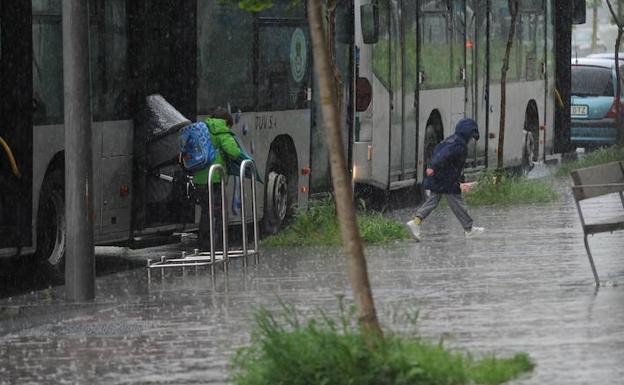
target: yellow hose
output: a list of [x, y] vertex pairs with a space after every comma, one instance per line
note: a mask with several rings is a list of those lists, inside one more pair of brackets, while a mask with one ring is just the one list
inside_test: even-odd
[[0, 144], [3, 148], [6, 153], [10, 163], [13, 174], [17, 177], [21, 177], [21, 175], [14, 158], [11, 150], [9, 146], [6, 142], [1, 136], [0, 138]]
[[564, 108], [564, 104], [560, 94], [558, 90], [555, 87], [554, 92], [554, 94], [556, 101], [560, 108]]

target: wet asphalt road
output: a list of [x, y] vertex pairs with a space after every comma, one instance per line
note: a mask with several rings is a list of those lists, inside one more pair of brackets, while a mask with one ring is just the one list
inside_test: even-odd
[[[370, 276], [381, 321], [392, 330], [414, 331], [403, 315], [420, 311], [417, 328], [421, 335], [434, 339], [445, 338], [447, 345], [479, 354], [492, 352], [505, 356], [520, 351], [528, 352], [538, 365], [533, 373], [512, 383], [517, 384], [624, 384], [624, 234], [600, 234], [590, 239], [599, 273], [606, 284], [596, 289], [585, 253], [577, 211], [565, 181], [555, 184], [564, 197], [554, 204], [505, 208], [472, 208], [476, 223], [488, 228], [482, 237], [465, 240], [460, 226], [447, 207], [434, 212], [424, 226], [422, 243], [406, 242], [366, 248]], [[86, 304], [65, 304], [62, 286], [0, 300], [0, 383], [111, 383], [132, 384], [227, 383], [229, 354], [249, 341], [253, 313], [260, 305], [278, 311], [280, 299], [311, 314], [318, 307], [335, 312], [338, 295], [351, 296], [345, 272], [345, 259], [338, 248], [296, 248], [279, 250], [263, 250], [260, 263], [244, 268], [241, 259], [232, 262], [227, 276], [219, 269], [213, 280], [207, 272], [187, 275], [171, 272], [162, 279], [155, 273], [148, 285], [145, 268], [110, 273], [97, 278], [97, 300]], [[176, 245], [136, 251], [118, 248], [98, 248], [98, 255], [130, 262], [177, 252]], [[587, 211], [599, 217], [622, 209], [618, 196], [588, 202]], [[415, 208], [395, 210], [388, 215], [406, 221]]]

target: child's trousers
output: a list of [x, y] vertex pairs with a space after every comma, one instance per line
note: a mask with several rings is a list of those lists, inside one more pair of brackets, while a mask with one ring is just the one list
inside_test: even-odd
[[431, 192], [424, 203], [419, 207], [415, 215], [423, 220], [437, 207], [442, 197], [445, 196], [452, 211], [459, 221], [465, 230], [472, 230], [473, 220], [469, 214], [468, 214], [466, 205], [461, 194], [448, 194]]

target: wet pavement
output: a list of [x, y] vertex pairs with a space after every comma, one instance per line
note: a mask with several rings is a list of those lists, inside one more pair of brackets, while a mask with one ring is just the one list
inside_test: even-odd
[[[479, 354], [494, 352], [505, 357], [519, 351], [527, 352], [537, 364], [535, 371], [512, 384], [623, 384], [624, 376], [624, 233], [595, 235], [590, 241], [599, 273], [605, 285], [596, 289], [585, 252], [578, 216], [565, 179], [553, 183], [562, 194], [561, 200], [552, 204], [502, 208], [471, 208], [476, 224], [486, 226], [486, 233], [479, 238], [465, 239], [460, 226], [447, 207], [441, 207], [425, 222], [423, 243], [408, 241], [366, 248], [370, 278], [381, 321], [388, 329], [414, 331], [404, 315], [419, 311], [417, 329], [421, 335], [434, 339], [444, 338], [449, 346]], [[279, 311], [280, 299], [312, 315], [318, 307], [335, 313], [338, 295], [351, 296], [345, 272], [345, 258], [338, 248], [295, 248], [263, 251], [259, 264], [245, 267], [240, 259], [232, 262], [227, 276], [219, 268], [213, 280], [208, 272], [183, 276], [178, 272], [169, 272], [162, 280], [156, 272], [148, 283], [145, 267], [103, 275], [97, 278], [97, 298], [93, 303], [65, 304], [62, 286], [0, 300], [0, 383], [122, 383], [180, 384], [185, 383], [227, 384], [227, 366], [232, 351], [249, 342], [253, 313], [260, 306]], [[135, 251], [119, 248], [97, 248], [98, 256], [132, 262], [177, 253], [178, 245]], [[613, 196], [587, 202], [588, 213], [601, 216], [622, 208], [618, 196]], [[405, 222], [413, 212], [414, 208], [393, 210], [389, 215]]]

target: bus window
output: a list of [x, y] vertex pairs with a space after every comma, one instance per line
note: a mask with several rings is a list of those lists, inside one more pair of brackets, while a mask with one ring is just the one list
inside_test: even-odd
[[269, 23], [271, 24], [260, 24], [258, 36], [258, 46], [257, 93], [257, 109], [261, 111], [272, 111], [302, 109], [307, 108], [307, 90], [309, 86], [310, 68], [310, 41], [307, 33], [303, 27]]
[[[95, 121], [128, 119], [129, 118], [127, 85], [129, 81], [127, 69], [127, 24], [125, 0], [90, 0], [90, 49], [92, 96], [92, 113]], [[63, 76], [61, 0], [33, 0], [33, 98], [34, 110], [33, 121], [35, 125], [52, 124], [59, 124], [63, 122]]]
[[34, 108], [33, 123], [38, 125], [45, 124], [57, 124], [63, 122], [63, 70], [62, 53], [61, 0], [33, 0], [32, 4], [33, 10], [32, 32], [33, 46], [33, 100]]
[[449, 10], [446, 5], [446, 1], [436, 0], [422, 3], [421, 7], [420, 29], [419, 40], [421, 47], [421, 70], [424, 74], [424, 82], [421, 87], [424, 88], [440, 88], [455, 83], [455, 78], [452, 74], [451, 63], [452, 26], [450, 24], [450, 17]]
[[198, 113], [206, 115], [213, 107], [224, 106], [228, 103], [233, 107], [239, 108], [244, 111], [253, 110], [254, 104], [253, 69], [253, 46], [254, 38], [253, 29], [254, 23], [252, 14], [229, 5], [220, 5], [215, 1], [207, 1], [203, 0], [198, 2], [198, 69]]
[[519, 15], [519, 20], [517, 32], [518, 36], [517, 43], [519, 45], [521, 62], [520, 70], [522, 71], [521, 78], [528, 80], [536, 80], [541, 78], [541, 65], [544, 61], [544, 46], [545, 42], [544, 29], [544, 15], [535, 13], [524, 13]]
[[[511, 17], [509, 12], [507, 0], [492, 0], [491, 19], [490, 62], [491, 66], [490, 75], [493, 82], [501, 79], [502, 68], [505, 54], [508, 35], [511, 22]], [[519, 75], [519, 58], [518, 39], [516, 35], [515, 42], [512, 47], [512, 51], [509, 60], [509, 68], [506, 77], [507, 81], [518, 79]]]
[[417, 21], [417, 2], [406, 2], [403, 6], [402, 14], [403, 20], [403, 34], [405, 48], [403, 54], [404, 65], [403, 74], [405, 81], [404, 87], [405, 93], [413, 93], [418, 87], [417, 81], [418, 77], [417, 56], [417, 30], [418, 26]]
[[92, 90], [92, 112], [94, 121], [116, 120], [129, 119], [127, 84], [129, 84], [127, 50], [128, 44], [126, 8], [126, 0], [91, 0], [90, 7], [91, 18], [90, 23], [91, 78]]
[[372, 46], [372, 50], [373, 72], [385, 87], [389, 90], [390, 88], [390, 68], [389, 61], [390, 37], [390, 33], [389, 28], [390, 24], [389, 5], [387, 0], [380, 0], [378, 4], [379, 7], [378, 12], [379, 25], [378, 30], [378, 39], [376, 44]]
[[452, 0], [452, 31], [453, 35], [452, 44], [452, 65], [451, 82], [458, 84], [463, 83], [463, 79], [466, 67], [465, 58], [465, 50], [466, 44], [465, 42], [468, 37], [466, 33], [467, 29], [466, 22], [472, 23], [473, 19], [467, 20], [465, 16], [464, 0]]
[[377, 43], [379, 36], [379, 13], [377, 4], [365, 4], [360, 7], [361, 17], [361, 24], [363, 39], [364, 44], [372, 44]]
[[300, 2], [288, 0], [273, 0], [273, 6], [257, 14], [261, 18], [277, 18], [300, 19], [306, 19], [306, 11], [305, 2]]

